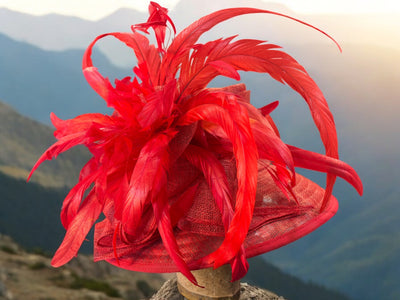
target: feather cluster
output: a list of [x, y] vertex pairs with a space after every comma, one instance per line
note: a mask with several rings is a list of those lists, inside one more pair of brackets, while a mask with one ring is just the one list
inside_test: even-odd
[[[32, 172], [44, 161], [52, 158], [76, 145], [85, 145], [93, 156], [81, 170], [78, 183], [70, 191], [63, 203], [61, 220], [67, 234], [52, 261], [53, 266], [62, 266], [76, 255], [88, 232], [103, 213], [105, 218], [100, 224], [113, 230], [114, 236], [112, 240], [115, 257], [118, 261], [119, 250], [124, 244], [150, 240], [156, 237], [162, 239], [165, 249], [180, 271], [192, 282], [197, 283], [181, 253], [174, 234], [175, 226], [191, 207], [199, 186], [197, 178], [201, 178], [207, 182], [222, 217], [225, 235], [222, 245], [202, 259], [217, 267], [229, 263], [232, 267], [234, 280], [246, 275], [248, 267], [243, 244], [252, 219], [257, 183], [258, 163], [260, 159], [270, 162], [264, 165], [282, 191], [288, 195], [293, 195], [292, 188], [296, 183], [295, 166], [327, 173], [325, 200], [329, 199], [336, 176], [343, 177], [361, 193], [363, 187], [353, 168], [338, 160], [337, 140], [334, 120], [322, 93], [301, 65], [277, 46], [260, 40], [225, 38], [201, 44], [196, 42], [202, 34], [223, 21], [242, 14], [265, 13], [292, 18], [275, 12], [251, 8], [234, 8], [217, 11], [200, 19], [175, 36], [170, 43], [166, 44], [166, 30], [176, 31], [166, 9], [151, 1], [149, 8], [150, 16], [146, 23], [135, 25], [129, 33], [116, 32], [100, 35], [88, 46], [83, 59], [83, 74], [90, 85], [114, 111], [111, 115], [85, 114], [69, 120], [61, 120], [51, 113], [51, 120], [56, 128], [55, 136], [58, 140], [39, 159]], [[210, 81], [220, 75], [240, 80], [239, 70], [264, 73], [289, 86], [301, 95], [307, 103], [326, 150], [326, 155], [311, 152], [285, 144], [269, 114], [279, 104], [275, 102], [258, 109], [251, 105], [249, 93], [243, 84], [221, 88], [206, 88]], [[137, 60], [133, 78], [128, 77], [111, 84], [92, 64], [91, 53], [96, 41], [110, 35], [133, 50]], [[231, 191], [221, 159], [231, 159], [236, 167], [237, 191]], [[183, 161], [198, 170], [200, 175], [192, 180], [184, 180], [177, 165]], [[154, 29], [157, 45], [150, 44], [147, 36], [149, 29]]]

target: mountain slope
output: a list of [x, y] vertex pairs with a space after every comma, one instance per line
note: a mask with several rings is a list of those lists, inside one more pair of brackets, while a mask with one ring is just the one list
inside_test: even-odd
[[[132, 300], [147, 298], [159, 288], [165, 279], [174, 275], [153, 274], [127, 271], [116, 267], [104, 262], [93, 262], [91, 256], [81, 254], [66, 265], [60, 268], [52, 268], [50, 264], [50, 258], [38, 249], [32, 252], [27, 252], [7, 236], [0, 234], [0, 262], [2, 275], [0, 279], [0, 300], [4, 296], [14, 299], [52, 299], [113, 299], [117, 298]], [[261, 258], [255, 258], [251, 260], [250, 274], [241, 282], [250, 282], [258, 286], [273, 288], [282, 292], [286, 299], [295, 300], [318, 300], [322, 299], [347, 300], [350, 299], [338, 293], [310, 283], [305, 283], [280, 271], [276, 268], [263, 262]]]
[[[49, 125], [49, 112], [54, 112], [61, 118], [72, 118], [78, 114], [90, 112], [108, 112], [104, 102], [89, 86], [82, 75], [81, 64], [83, 50], [69, 50], [61, 52], [44, 51], [26, 43], [18, 42], [0, 34], [0, 98], [23, 114]], [[95, 52], [95, 62], [100, 65], [101, 70], [106, 69], [109, 76], [114, 76], [116, 72], [121, 76], [122, 71], [112, 66], [99, 52]]]
[[15, 179], [4, 174], [0, 173], [0, 232], [10, 236], [17, 242], [27, 249], [40, 248], [49, 251], [53, 251], [57, 249], [62, 240], [64, 230], [59, 220], [59, 214], [62, 202], [67, 193], [67, 189], [46, 188], [38, 184], [32, 183], [27, 183], [23, 180]]
[[[9, 106], [0, 101], [0, 139], [1, 143], [0, 150], [0, 171], [14, 177], [26, 180], [29, 172], [46, 147], [50, 146], [55, 140], [52, 133], [54, 131], [49, 127], [38, 122], [22, 116]], [[88, 160], [89, 156], [86, 150], [82, 148], [76, 148], [67, 153], [61, 155], [60, 158], [50, 163], [44, 163], [37, 171], [32, 178], [32, 182], [38, 182], [45, 186], [52, 186], [56, 187], [71, 186], [76, 183], [76, 179], [83, 164]]]
[[65, 300], [74, 299], [97, 299], [108, 300], [117, 299], [136, 300], [151, 296], [162, 284], [165, 279], [162, 275], [126, 271], [102, 262], [94, 263], [92, 257], [85, 255], [81, 255], [65, 266], [58, 268], [51, 267], [49, 257], [38, 249], [33, 252], [27, 252], [7, 236], [0, 234], [0, 299], [36, 300], [51, 299]]
[[313, 299], [318, 300], [349, 300], [349, 298], [343, 294], [336, 291], [311, 282], [305, 282], [305, 281], [290, 275], [284, 272], [273, 265], [264, 261], [261, 257], [255, 257], [249, 260], [250, 267], [249, 271], [244, 280], [254, 285], [273, 291], [277, 294], [291, 300], [302, 300], [306, 299], [309, 300]]

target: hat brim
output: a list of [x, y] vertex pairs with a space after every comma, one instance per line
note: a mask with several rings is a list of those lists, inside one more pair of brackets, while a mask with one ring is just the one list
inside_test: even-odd
[[[288, 244], [308, 234], [326, 222], [337, 212], [338, 203], [335, 197], [331, 196], [324, 210], [320, 211], [321, 204], [324, 196], [324, 189], [310, 180], [298, 174], [296, 176], [296, 184], [293, 191], [297, 201], [286, 196], [275, 183], [269, 172], [264, 169], [258, 172], [257, 195], [251, 224], [246, 238], [244, 242], [245, 256], [249, 258], [268, 252]], [[209, 191], [207, 184], [203, 182], [200, 187], [202, 193], [196, 196], [193, 206], [188, 213], [177, 225], [174, 232], [182, 256], [192, 270], [212, 267], [212, 265], [201, 262], [201, 258], [215, 251], [221, 244], [225, 236], [220, 214]], [[153, 235], [152, 239], [140, 244], [119, 246], [115, 254], [112, 239], [114, 232], [107, 219], [96, 225], [94, 261], [104, 260], [119, 267], [134, 271], [157, 273], [179, 272], [174, 262], [170, 257], [158, 234]], [[105, 238], [110, 242], [104, 242]]]

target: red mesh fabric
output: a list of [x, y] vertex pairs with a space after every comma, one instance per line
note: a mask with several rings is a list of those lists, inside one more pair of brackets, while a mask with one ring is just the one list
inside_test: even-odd
[[[337, 200], [332, 195], [323, 213], [319, 211], [324, 193], [323, 189], [316, 184], [302, 176], [297, 174], [294, 190], [298, 203], [293, 199], [288, 199], [276, 185], [271, 176], [265, 169], [261, 169], [258, 174], [258, 182], [256, 202], [250, 229], [244, 243], [245, 253], [247, 258], [267, 252], [285, 245], [296, 240], [309, 233], [327, 221], [336, 213], [338, 206]], [[220, 213], [206, 183], [202, 182], [189, 212], [180, 220], [175, 228], [175, 234], [181, 254], [191, 269], [199, 269], [213, 266], [202, 262], [202, 258], [216, 250], [223, 241], [224, 231]], [[116, 234], [116, 254], [113, 245], [114, 232], [111, 225], [107, 219], [96, 225], [94, 260], [105, 260], [117, 266], [136, 271], [161, 273], [168, 272], [178, 272], [177, 268], [165, 249], [157, 231], [146, 241], [141, 240], [125, 242]], [[225, 162], [226, 173], [231, 184], [231, 188], [235, 191], [235, 168], [230, 163]], [[193, 180], [190, 176], [181, 176], [181, 183], [186, 183]], [[189, 167], [186, 172], [193, 175]]]

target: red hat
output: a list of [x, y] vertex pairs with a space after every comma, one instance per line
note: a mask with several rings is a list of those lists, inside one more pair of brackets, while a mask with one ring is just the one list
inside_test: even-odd
[[[175, 34], [175, 28], [165, 9], [152, 1], [149, 6], [150, 16], [146, 23], [133, 26], [131, 34], [118, 32], [101, 35], [90, 44], [83, 57], [83, 72], [87, 81], [114, 111], [110, 116], [96, 113], [81, 115], [71, 120], [61, 120], [51, 113], [51, 120], [56, 128], [55, 135], [58, 141], [45, 152], [35, 165], [31, 173], [45, 160], [54, 158], [60, 153], [78, 144], [86, 145], [93, 156], [82, 169], [77, 185], [71, 189], [64, 201], [61, 214], [61, 221], [67, 232], [52, 261], [53, 266], [61, 266], [74, 257], [90, 229], [103, 212], [105, 219], [95, 225], [94, 260], [104, 260], [126, 269], [149, 272], [182, 272], [192, 283], [197, 283], [190, 270], [231, 264], [233, 281], [243, 277], [248, 269], [247, 258], [281, 247], [309, 233], [332, 217], [337, 209], [337, 201], [331, 194], [336, 176], [343, 177], [362, 194], [362, 184], [355, 171], [348, 165], [338, 160], [337, 139], [333, 117], [320, 90], [301, 65], [277, 46], [258, 40], [227, 38], [196, 45], [200, 36], [217, 24], [235, 16], [253, 13], [267, 13], [283, 16], [310, 26], [300, 21], [278, 13], [252, 8], [236, 8], [221, 10], [204, 17], [183, 30], [167, 46], [166, 31], [168, 22]], [[239, 70], [265, 73], [296, 90], [308, 104], [326, 151], [325, 155], [304, 150], [285, 144], [269, 114], [279, 104], [275, 102], [258, 109], [250, 104], [250, 94], [242, 84], [221, 88], [207, 88], [208, 82], [220, 75], [240, 80]], [[98, 72], [91, 59], [92, 48], [99, 39], [110, 35], [123, 42], [134, 51], [137, 59], [134, 78], [127, 77], [112, 84]], [[327, 173], [327, 181], [325, 190], [294, 171], [299, 167]], [[154, 30], [158, 46], [151, 45], [143, 32], [147, 34], [150, 27]]]

